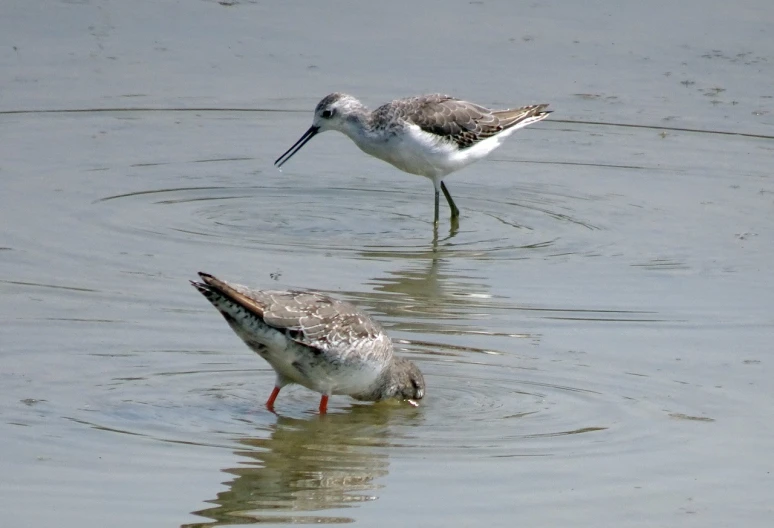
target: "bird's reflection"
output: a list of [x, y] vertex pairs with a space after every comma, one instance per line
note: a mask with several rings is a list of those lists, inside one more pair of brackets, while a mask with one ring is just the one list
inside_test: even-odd
[[[450, 223], [448, 235], [444, 237], [441, 241], [449, 241], [457, 235], [459, 231], [459, 217], [454, 217], [456, 218], [451, 218]], [[439, 229], [437, 224], [435, 224], [433, 230], [433, 237], [432, 244], [435, 249], [439, 241]]]
[[[448, 238], [440, 240], [436, 238], [424, 248], [419, 247], [412, 251], [383, 249], [373, 249], [359, 252], [362, 260], [386, 260], [399, 264], [401, 268], [388, 271], [369, 280], [373, 290], [366, 292], [346, 292], [353, 301], [385, 314], [398, 317], [395, 329], [405, 331], [418, 331], [432, 333], [464, 332], [478, 329], [471, 328], [469, 315], [472, 309], [479, 313], [486, 313], [498, 308], [498, 302], [484, 278], [464, 264], [476, 256], [466, 248], [454, 245], [451, 241], [454, 235], [454, 226]], [[453, 321], [465, 321], [465, 326], [456, 327]]]
[[223, 470], [236, 477], [227, 484], [229, 489], [220, 493], [212, 502], [215, 506], [194, 513], [213, 521], [184, 525], [184, 528], [207, 527], [240, 524], [279, 523], [338, 523], [353, 522], [352, 518], [340, 515], [323, 515], [320, 511], [347, 508], [378, 499], [381, 478], [388, 474], [389, 456], [387, 448], [400, 441], [400, 434], [390, 429], [415, 425], [421, 418], [421, 410], [394, 402], [375, 404], [354, 404], [344, 413], [337, 413], [300, 419], [280, 416], [272, 426], [268, 437], [239, 439], [244, 449], [235, 452], [245, 460], [239, 467]]

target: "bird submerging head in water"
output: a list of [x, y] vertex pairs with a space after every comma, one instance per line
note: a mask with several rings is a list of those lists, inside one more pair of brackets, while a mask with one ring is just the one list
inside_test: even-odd
[[333, 395], [348, 395], [358, 400], [371, 401], [390, 399], [406, 400], [414, 406], [425, 396], [425, 380], [415, 364], [394, 354], [392, 341], [380, 325], [354, 306], [317, 292], [256, 290], [227, 282], [200, 271], [201, 282], [191, 281], [192, 285], [217, 308], [237, 335], [254, 351], [269, 363], [276, 373], [275, 386], [265, 406], [271, 411], [282, 387], [295, 382], [321, 394], [319, 413], [326, 414], [329, 397]]

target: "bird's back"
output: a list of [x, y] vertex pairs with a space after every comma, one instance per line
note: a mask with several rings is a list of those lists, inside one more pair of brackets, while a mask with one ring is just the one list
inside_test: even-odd
[[297, 291], [257, 291], [244, 288], [243, 295], [253, 299], [263, 307], [263, 317], [266, 324], [281, 330], [297, 343], [315, 348], [343, 359], [349, 354], [360, 351], [384, 355], [391, 352], [391, 343], [382, 326], [352, 304], [338, 300], [317, 292]]
[[508, 110], [494, 111], [480, 105], [441, 94], [431, 94], [422, 96], [395, 100], [376, 109], [373, 113], [374, 123], [395, 123], [401, 121], [418, 126], [421, 130], [453, 143], [460, 149], [464, 149], [513, 127], [520, 128], [548, 117], [547, 104], [532, 105]]
[[[246, 344], [270, 363], [275, 370], [289, 380], [322, 392], [328, 390], [332, 393], [350, 393], [365, 389], [393, 359], [393, 350], [391, 341], [380, 325], [354, 306], [317, 292], [258, 290], [226, 282], [206, 274], [200, 274], [205, 283], [193, 283], [221, 313], [232, 328]], [[341, 371], [354, 369], [359, 374], [354, 377], [340, 376]]]

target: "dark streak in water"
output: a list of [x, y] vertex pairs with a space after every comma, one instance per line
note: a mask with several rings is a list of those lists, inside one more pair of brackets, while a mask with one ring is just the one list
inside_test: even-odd
[[593, 121], [579, 121], [571, 120], [551, 119], [550, 122], [558, 123], [575, 124], [603, 126], [627, 128], [633, 128], [655, 130], [659, 130], [694, 133], [745, 137], [774, 140], [774, 136], [768, 135], [723, 131], [694, 129], [688, 128], [647, 125], [619, 123], [613, 123]]
[[36, 405], [40, 403], [46, 402], [48, 401], [44, 399], [26, 398], [21, 400], [20, 401], [20, 402], [28, 406], [32, 406]]
[[626, 322], [624, 323], [633, 322], [642, 323], [665, 322], [674, 322], [676, 321], [665, 319], [625, 319], [603, 318], [594, 318], [572, 317], [562, 317], [556, 316], [552, 317], [545, 317], [546, 319], [557, 320], [579, 321], [600, 322]]
[[219, 444], [198, 442], [184, 440], [180, 440], [158, 437], [143, 433], [131, 431], [124, 429], [115, 428], [102, 425], [76, 418], [64, 416], [64, 419], [101, 431], [117, 433], [146, 438], [150, 438], [156, 440], [166, 443], [210, 447], [230, 447]]
[[519, 229], [526, 229], [532, 231], [532, 228], [515, 222], [510, 222], [494, 214], [484, 213], [485, 215], [490, 217], [506, 225]]
[[252, 161], [256, 159], [252, 157], [234, 157], [230, 158], [219, 158], [195, 160], [168, 162], [152, 162], [131, 164], [130, 167], [153, 167], [160, 166], [183, 163], [209, 163], [214, 162], [237, 161]]
[[204, 186], [200, 187], [191, 187], [175, 188], [140, 191], [110, 196], [96, 200], [91, 203], [96, 203], [108, 201], [121, 198], [132, 197], [143, 195], [172, 192], [185, 191], [212, 190], [225, 190], [229, 188], [218, 186]]
[[85, 288], [73, 287], [57, 285], [37, 283], [19, 281], [1, 280], [0, 279], [0, 283], [12, 284], [14, 285], [29, 286], [46, 288], [61, 289], [65, 290], [74, 291], [94, 293], [98, 293], [99, 290]]
[[555, 455], [548, 453], [543, 454], [522, 454], [500, 455], [494, 455], [490, 458], [506, 458], [527, 457], [551, 457]]
[[0, 115], [31, 114], [60, 114], [115, 113], [124, 112], [129, 113], [133, 112], [152, 113], [175, 112], [239, 112], [262, 113], [308, 113], [308, 110], [267, 109], [265, 108], [244, 108], [238, 107], [230, 108], [224, 107], [220, 108], [212, 107], [169, 108], [128, 107], [124, 108], [118, 107], [114, 108], [58, 109], [26, 109], [0, 111]]
[[169, 204], [186, 203], [202, 202], [211, 201], [221, 201], [226, 200], [241, 199], [246, 198], [246, 196], [239, 196], [230, 196], [214, 197], [192, 198], [179, 199], [169, 200], [162, 200], [154, 203], [169, 205]]
[[551, 308], [516, 307], [508, 308], [509, 309], [523, 311], [538, 311], [557, 312], [580, 313], [599, 313], [603, 314], [607, 313], [616, 314], [654, 314], [659, 313], [654, 311], [621, 310], [591, 309], [573, 309]]
[[48, 318], [44, 318], [43, 320], [48, 321], [58, 321], [77, 322], [100, 323], [108, 323], [112, 324], [119, 323], [124, 323], [124, 321], [117, 320], [101, 319], [77, 318], [59, 318], [52, 317]]
[[112, 428], [96, 424], [83, 420], [71, 417], [66, 417], [65, 415], [64, 419], [99, 430], [120, 433], [129, 435], [134, 436], [144, 437], [148, 437], [148, 435], [136, 432], [120, 429]]
[[[450, 356], [457, 356], [453, 352], [475, 353], [494, 355], [506, 355], [503, 352], [490, 349], [484, 349], [473, 347], [448, 344], [443, 344], [421, 340], [396, 339], [395, 342], [400, 344], [426, 347], [432, 350], [431, 352], [423, 352], [423, 354], [431, 355]], [[523, 335], [515, 335], [495, 333], [487, 333], [487, 335], [496, 335], [506, 337], [521, 337], [528, 338], [535, 337], [527, 334]], [[438, 352], [439, 347], [452, 352]]]
[[[280, 109], [258, 108], [230, 107], [159, 108], [133, 107], [122, 108], [53, 109], [25, 109], [0, 111], [0, 115], [39, 114], [72, 114], [134, 112], [139, 113], [161, 113], [165, 112], [186, 113], [206, 112], [219, 113], [234, 112], [257, 113], [309, 113], [309, 109]], [[774, 140], [774, 136], [768, 135], [726, 131], [694, 129], [689, 128], [607, 122], [557, 119], [552, 119], [546, 123], [555, 123], [589, 125], [628, 128], [633, 128], [707, 134], [747, 137], [752, 138]], [[541, 129], [540, 125], [532, 129]]]
[[551, 437], [564, 436], [578, 434], [582, 434], [592, 432], [603, 431], [609, 429], [606, 427], [586, 427], [574, 430], [546, 433], [535, 434], [529, 435], [525, 435], [524, 438], [538, 438]]
[[686, 420], [690, 421], [707, 422], [715, 422], [715, 419], [707, 417], [693, 416], [688, 415], [681, 413], [670, 413], [669, 416], [676, 419]]
[[[553, 161], [523, 160], [519, 163], [543, 164], [552, 165], [583, 166], [602, 168], [627, 169], [634, 170], [666, 171], [668, 169], [630, 165], [619, 165], [615, 164], [593, 163], [571, 162]], [[512, 160], [497, 160], [493, 159], [492, 161], [499, 162], [512, 162]], [[669, 171], [674, 172], [674, 168]]]

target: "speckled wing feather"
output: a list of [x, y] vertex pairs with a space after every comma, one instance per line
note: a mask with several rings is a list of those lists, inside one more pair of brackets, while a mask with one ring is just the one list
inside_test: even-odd
[[544, 104], [527, 106], [511, 110], [493, 111], [479, 105], [440, 94], [434, 94], [394, 101], [378, 108], [374, 112], [375, 118], [381, 121], [398, 118], [418, 126], [425, 131], [445, 138], [455, 143], [461, 149], [467, 148], [481, 141], [531, 118], [531, 122], [538, 121], [550, 114], [545, 109], [548, 105]]
[[365, 347], [386, 355], [392, 354], [391, 341], [381, 326], [353, 305], [316, 292], [256, 290], [239, 285], [227, 283], [209, 275], [200, 274], [209, 287], [215, 288], [235, 302], [250, 310], [267, 324], [286, 334], [289, 338], [298, 343], [327, 353], [334, 352], [340, 354], [342, 348], [355, 349]]
[[264, 319], [266, 323], [277, 328], [286, 328], [290, 338], [299, 343], [323, 350], [331, 350], [344, 344], [351, 346], [358, 342], [383, 340], [388, 339], [380, 325], [351, 304], [314, 292], [277, 292], [267, 291], [262, 293], [270, 299], [266, 304]]

